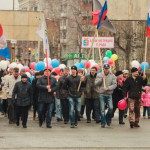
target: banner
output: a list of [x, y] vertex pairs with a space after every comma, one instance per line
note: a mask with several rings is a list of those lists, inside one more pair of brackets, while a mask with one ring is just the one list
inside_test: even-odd
[[[114, 48], [114, 37], [99, 37], [99, 42], [98, 42], [97, 41], [97, 37], [95, 40], [93, 44], [93, 48], [98, 48], [98, 43], [99, 43], [101, 49], [102, 48], [107, 48], [111, 49]], [[82, 37], [82, 48], [91, 48], [92, 42], [94, 38], [95, 37]]]

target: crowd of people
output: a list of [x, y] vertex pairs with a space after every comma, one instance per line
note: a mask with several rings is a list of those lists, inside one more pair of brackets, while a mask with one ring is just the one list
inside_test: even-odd
[[124, 126], [125, 122], [122, 120], [127, 117], [127, 113], [129, 109], [129, 122], [131, 128], [139, 127], [140, 109], [142, 104], [144, 109], [143, 116], [145, 117], [146, 109], [148, 112], [148, 119], [150, 119], [150, 88], [147, 84], [147, 79], [145, 74], [141, 75], [140, 76], [137, 68], [132, 68], [130, 77], [128, 70], [118, 71], [114, 75], [111, 71], [110, 65], [105, 63], [103, 67], [104, 73], [97, 74], [97, 67], [91, 67], [90, 72], [85, 75], [83, 70], [79, 69], [75, 66], [65, 68], [60, 70], [59, 77], [60, 78], [56, 78], [57, 74], [50, 69], [45, 69], [39, 72], [35, 72], [33, 80], [31, 84], [30, 78], [26, 74], [25, 69], [21, 69], [21, 71], [17, 68], [9, 68], [9, 72], [5, 71], [1, 71], [0, 86], [2, 102], [1, 110], [3, 114], [6, 118], [8, 115], [9, 124], [15, 124], [19, 127], [21, 119], [23, 128], [27, 128], [28, 111], [33, 105], [33, 120], [38, 117], [39, 123], [40, 128], [45, 120], [47, 128], [52, 128], [52, 117], [56, 116], [57, 121], [64, 121], [64, 124], [68, 124], [70, 121], [70, 127], [73, 128], [77, 127], [79, 122], [83, 117], [84, 111], [86, 115], [87, 123], [91, 123], [91, 120], [94, 119], [96, 123], [101, 124], [101, 128], [105, 128], [106, 125], [111, 126], [112, 119], [116, 110], [118, 107], [118, 102], [123, 99], [129, 104], [125, 110], [119, 110], [119, 124]]

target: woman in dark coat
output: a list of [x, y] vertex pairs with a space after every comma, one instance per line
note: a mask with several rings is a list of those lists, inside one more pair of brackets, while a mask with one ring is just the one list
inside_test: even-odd
[[38, 113], [38, 100], [39, 90], [36, 86], [37, 81], [40, 76], [39, 72], [36, 72], [35, 75], [35, 77], [32, 82], [33, 94], [33, 111], [34, 109], [33, 114], [33, 120], [35, 120], [36, 114], [37, 111]]
[[[118, 102], [124, 98], [122, 92], [122, 88], [125, 81], [125, 78], [123, 78], [123, 72], [122, 71], [118, 71], [117, 73], [116, 71], [117, 86], [112, 95], [113, 103], [113, 116], [111, 117], [113, 117], [115, 112], [118, 107]], [[119, 124], [125, 124], [123, 121], [124, 110], [119, 110]]]

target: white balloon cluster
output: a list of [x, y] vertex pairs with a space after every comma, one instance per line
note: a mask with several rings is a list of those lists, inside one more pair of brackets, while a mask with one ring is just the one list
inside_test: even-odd
[[0, 63], [0, 68], [3, 70], [7, 69], [8, 64], [7, 61], [2, 60]]
[[134, 60], [135, 61], [132, 61], [131, 65], [133, 66], [131, 67], [139, 68], [140, 64], [138, 61]]
[[[51, 58], [48, 58], [48, 63], [50, 66], [51, 62]], [[44, 59], [44, 63], [46, 63], [47, 65], [46, 58], [44, 58]]]

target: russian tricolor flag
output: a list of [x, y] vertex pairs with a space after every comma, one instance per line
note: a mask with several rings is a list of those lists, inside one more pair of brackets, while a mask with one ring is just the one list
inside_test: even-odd
[[148, 13], [147, 24], [146, 37], [149, 37], [150, 39], [150, 20], [149, 11]]
[[105, 0], [104, 6], [103, 6], [99, 15], [99, 19], [97, 27], [97, 29], [99, 29], [103, 23], [103, 21], [105, 18], [108, 10], [107, 7], [107, 0]]
[[11, 58], [9, 50], [6, 39], [4, 35], [4, 34], [1, 24], [0, 25], [0, 55], [5, 58], [7, 59], [11, 59]]

